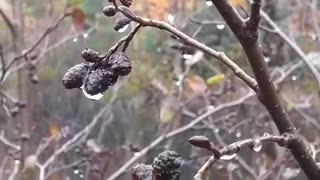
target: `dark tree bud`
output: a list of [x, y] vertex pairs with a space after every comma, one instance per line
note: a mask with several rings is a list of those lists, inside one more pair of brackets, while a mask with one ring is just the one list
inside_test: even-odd
[[116, 81], [117, 77], [111, 69], [97, 69], [92, 71], [91, 71], [89, 75], [88, 75], [84, 84], [84, 89], [88, 94], [92, 95], [96, 95], [96, 94], [105, 92], [108, 88], [109, 86], [113, 85]]
[[129, 7], [132, 5], [132, 0], [121, 0], [119, 1], [123, 4], [122, 5]]
[[211, 143], [207, 137], [203, 136], [194, 136], [190, 138], [189, 137], [188, 142], [194, 146], [206, 149], [211, 149]]
[[181, 172], [177, 170], [180, 166], [182, 162], [180, 155], [173, 151], [165, 151], [161, 153], [154, 159], [152, 166], [153, 166], [153, 176], [156, 177], [157, 180], [178, 180], [180, 176]]
[[37, 59], [38, 58], [38, 54], [33, 52], [34, 53], [30, 53], [28, 57], [29, 60], [33, 61]]
[[15, 103], [16, 106], [20, 108], [23, 108], [28, 104], [24, 101], [19, 101]]
[[132, 68], [132, 64], [130, 59], [128, 55], [122, 52], [114, 52], [116, 53], [112, 54], [107, 62], [108, 63], [110, 67], [115, 73], [116, 74], [120, 76], [125, 76], [129, 74], [131, 72]]
[[84, 78], [86, 75], [89, 67], [87, 64], [81, 63], [82, 64], [78, 64], [70, 68], [65, 74], [62, 80], [63, 84], [66, 89], [79, 88], [82, 86], [84, 79]]
[[87, 48], [85, 49], [81, 52], [81, 55], [86, 61], [96, 63], [94, 62], [98, 62], [102, 59], [99, 57], [99, 53], [97, 51]]
[[10, 108], [10, 112], [9, 110], [11, 116], [14, 117], [16, 117], [19, 112], [20, 108], [16, 106], [11, 109]]
[[117, 12], [114, 6], [110, 5], [109, 6], [105, 6], [103, 9], [103, 12], [105, 16], [110, 17], [114, 16]]
[[130, 19], [126, 17], [122, 17], [118, 19], [115, 21], [115, 22], [113, 27], [115, 31], [118, 31], [127, 25], [131, 22], [131, 19]]
[[151, 165], [139, 164], [138, 164], [134, 166], [131, 171], [131, 175], [133, 180], [152, 180], [152, 169], [153, 169]]

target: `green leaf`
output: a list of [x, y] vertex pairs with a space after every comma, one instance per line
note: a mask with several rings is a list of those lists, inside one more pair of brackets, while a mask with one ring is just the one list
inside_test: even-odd
[[208, 79], [207, 80], [207, 84], [209, 85], [213, 85], [223, 81], [225, 79], [225, 75], [223, 74], [218, 74], [214, 76], [213, 76]]

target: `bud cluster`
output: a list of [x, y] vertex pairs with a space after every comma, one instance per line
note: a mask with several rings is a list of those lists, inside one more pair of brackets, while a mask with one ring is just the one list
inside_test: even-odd
[[130, 73], [132, 68], [132, 64], [130, 59], [128, 55], [123, 52], [117, 52], [113, 53], [110, 57], [105, 57], [100, 55], [97, 51], [90, 49], [86, 49], [82, 51], [81, 55], [86, 61], [90, 62], [89, 64], [83, 63], [78, 64], [70, 68], [65, 74], [62, 80], [63, 84], [66, 89], [80, 88], [84, 88], [87, 93], [91, 95], [95, 95], [99, 93], [103, 93], [111, 86], [115, 84], [119, 76], [125, 76]]
[[136, 180], [153, 180], [151, 179], [160, 180], [178, 180], [180, 177], [181, 172], [178, 169], [180, 168], [182, 161], [180, 155], [173, 151], [165, 151], [161, 153], [154, 159], [152, 165], [138, 164], [132, 168], [131, 174], [133, 179]]

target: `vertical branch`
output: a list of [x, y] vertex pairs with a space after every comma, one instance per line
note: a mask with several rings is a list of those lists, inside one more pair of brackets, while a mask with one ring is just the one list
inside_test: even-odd
[[[258, 26], [260, 18], [260, 0], [253, 0], [253, 2], [250, 15], [253, 16], [243, 23], [242, 22], [242, 18], [238, 16], [237, 12], [227, 0], [212, 0], [213, 3], [235, 35], [238, 39], [244, 50], [248, 59], [259, 86], [259, 99], [265, 106], [272, 117], [280, 133], [290, 133], [295, 134], [295, 128], [292, 123], [282, 105], [278, 94], [277, 94], [275, 86], [272, 81], [268, 66], [264, 58], [260, 44], [258, 42], [258, 33], [255, 26]], [[320, 179], [320, 175], [318, 168], [307, 147], [299, 137], [289, 146], [294, 156], [309, 179]]]

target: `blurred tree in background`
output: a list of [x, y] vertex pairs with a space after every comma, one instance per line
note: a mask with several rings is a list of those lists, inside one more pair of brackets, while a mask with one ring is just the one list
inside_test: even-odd
[[[242, 139], [259, 137], [266, 133], [277, 134], [278, 132], [267, 111], [247, 86], [227, 67], [212, 57], [195, 48], [183, 45], [172, 35], [158, 29], [144, 28], [136, 34], [129, 47], [128, 52], [132, 60], [133, 68], [129, 76], [119, 78], [117, 83], [108, 89], [99, 101], [94, 101], [84, 95], [81, 90], [65, 90], [61, 82], [64, 73], [71, 67], [84, 61], [80, 55], [83, 49], [88, 48], [104, 53], [134, 28], [133, 22], [123, 33], [115, 31], [113, 27], [115, 20], [121, 17], [120, 13], [110, 18], [105, 17], [101, 10], [110, 2], [101, 0], [0, 0], [0, 57], [1, 61], [0, 100], [0, 179], [43, 180], [111, 179], [126, 163], [134, 162], [118, 174], [117, 179], [131, 179], [129, 171], [133, 164], [137, 162], [151, 164], [153, 159], [161, 152], [169, 149], [178, 152], [183, 160], [180, 179], [191, 180], [210, 155], [208, 152], [191, 146], [187, 141], [191, 136], [198, 135], [206, 136], [217, 145], [223, 146]], [[319, 86], [308, 67], [301, 61], [304, 57], [320, 72], [320, 4], [315, 0], [302, 1], [294, 0], [269, 0], [263, 2], [262, 8], [266, 14], [289, 39], [290, 43], [271, 25], [267, 18], [262, 18], [259, 30], [259, 39], [272, 76], [287, 112], [310, 149], [316, 161], [320, 162], [320, 95]], [[130, 9], [140, 16], [167, 22], [189, 36], [218, 51], [223, 51], [248, 74], [253, 75], [246, 56], [236, 38], [227, 26], [219, 13], [210, 1], [188, 0], [135, 0]], [[288, 150], [279, 147], [273, 144], [264, 144], [260, 153], [252, 153], [250, 149], [244, 149], [232, 159], [217, 162], [207, 175], [206, 179], [282, 179], [307, 179]], [[212, 112], [201, 121], [188, 130], [158, 142], [158, 138], [177, 129], [185, 126], [208, 112]], [[242, 16], [247, 17], [250, 7], [246, 0], [231, 0], [232, 4]], [[96, 171], [100, 173], [98, 178], [91, 174]]]

